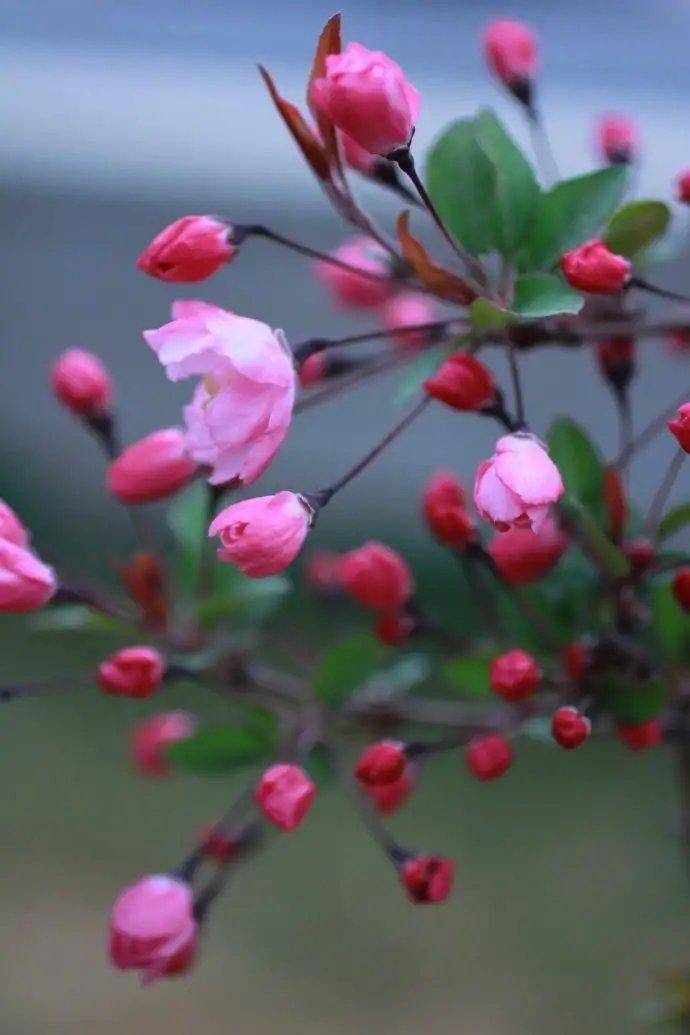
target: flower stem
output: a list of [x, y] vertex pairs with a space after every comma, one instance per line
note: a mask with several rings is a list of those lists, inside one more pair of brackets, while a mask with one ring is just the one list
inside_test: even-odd
[[644, 526], [646, 535], [652, 536], [658, 523], [669, 495], [672, 490], [686, 455], [685, 450], [677, 449], [674, 454], [660, 485], [651, 503]]
[[528, 122], [532, 145], [539, 168], [546, 186], [550, 186], [561, 178], [551, 145], [542, 120], [539, 113], [533, 103], [526, 108]]
[[348, 272], [356, 274], [366, 279], [378, 282], [385, 282], [391, 279], [388, 274], [378, 273], [352, 265], [331, 254], [310, 247], [276, 232], [264, 225], [244, 225], [233, 227], [239, 243], [247, 236], [262, 237], [309, 258], [324, 262]]

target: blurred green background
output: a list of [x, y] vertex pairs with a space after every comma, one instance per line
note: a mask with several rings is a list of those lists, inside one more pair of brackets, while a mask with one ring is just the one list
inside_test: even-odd
[[[405, 901], [390, 868], [332, 787], [322, 792], [309, 822], [237, 873], [211, 921], [198, 967], [187, 979], [140, 990], [135, 977], [110, 971], [104, 953], [108, 907], [124, 883], [179, 862], [201, 824], [214, 818], [233, 795], [233, 781], [186, 778], [146, 782], [129, 773], [128, 727], [152, 708], [104, 699], [96, 690], [17, 701], [0, 709], [2, 925], [0, 929], [0, 1032], [4, 1035], [113, 1035], [140, 1029], [156, 1035], [353, 1032], [496, 1035], [626, 1035], [650, 1018], [659, 973], [690, 966], [687, 864], [679, 848], [674, 759], [664, 750], [634, 756], [616, 744], [591, 743], [572, 758], [546, 744], [522, 743], [510, 778], [486, 787], [469, 782], [457, 756], [436, 760], [393, 825], [405, 842], [452, 855], [457, 859], [457, 892], [443, 908], [414, 908]], [[47, 386], [47, 365], [65, 346], [82, 345], [102, 354], [115, 375], [126, 439], [177, 421], [190, 387], [169, 385], [139, 334], [162, 322], [175, 295], [200, 296], [284, 327], [291, 339], [370, 325], [333, 313], [306, 266], [259, 243], [210, 283], [181, 291], [147, 280], [134, 270], [135, 255], [162, 225], [186, 211], [220, 211], [236, 219], [259, 220], [316, 245], [335, 246], [342, 234], [264, 99], [253, 64], [264, 59], [290, 97], [299, 99], [315, 34], [332, 10], [312, 0], [295, 8], [263, 0], [247, 10], [216, 0], [89, 4], [84, 0], [7, 0], [0, 8], [3, 165], [0, 309], [3, 331], [1, 493], [31, 524], [40, 553], [112, 582], [114, 563], [130, 545], [128, 520], [105, 496], [102, 461], [92, 441], [52, 403]], [[347, 34], [390, 51], [423, 91], [420, 150], [449, 118], [495, 103], [523, 143], [524, 131], [483, 74], [476, 39], [484, 21], [499, 12], [530, 19], [544, 39], [544, 109], [565, 173], [589, 168], [592, 119], [602, 108], [628, 108], [640, 120], [646, 142], [639, 190], [668, 198], [672, 176], [687, 160], [689, 10], [685, 0], [585, 2], [570, 10], [534, 0], [497, 12], [491, 3], [345, 3]], [[425, 586], [443, 590], [461, 631], [465, 621], [459, 578], [440, 550], [423, 540], [417, 513], [418, 487], [439, 463], [451, 464], [467, 481], [494, 438], [493, 428], [439, 410], [428, 414], [352, 486], [319, 525], [314, 542], [342, 549], [374, 535], [408, 551]], [[352, 461], [393, 420], [391, 381], [297, 420], [285, 449], [257, 489], [315, 488]], [[611, 404], [589, 358], [556, 352], [525, 358], [528, 411], [542, 434], [555, 413], [574, 410], [608, 456], [617, 446]], [[4, 682], [89, 671], [112, 642], [29, 632], [27, 623], [4, 617], [0, 629]], [[632, 399], [638, 428], [689, 381], [687, 361], [645, 343]], [[189, 708], [210, 722], [223, 718], [222, 704], [196, 690], [178, 688], [155, 706]], [[661, 442], [633, 470], [632, 488], [648, 499], [671, 447]], [[687, 288], [687, 267], [663, 270], [664, 283]], [[380, 219], [390, 219], [396, 206], [364, 192]], [[317, 638], [312, 622], [295, 639]]]

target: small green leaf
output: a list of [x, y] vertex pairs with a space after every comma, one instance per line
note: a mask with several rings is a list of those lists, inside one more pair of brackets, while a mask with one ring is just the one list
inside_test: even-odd
[[647, 721], [657, 715], [664, 706], [666, 699], [665, 685], [659, 680], [634, 681], [613, 673], [600, 676], [599, 698], [604, 706], [618, 723], [633, 725]]
[[426, 169], [426, 179], [429, 192], [447, 226], [468, 251], [475, 255], [491, 251], [494, 243], [493, 216], [494, 181], [492, 163], [477, 142], [474, 119], [462, 119], [451, 124], [434, 144], [429, 152]]
[[671, 584], [666, 582], [655, 584], [651, 592], [652, 628], [665, 660], [675, 664], [687, 662], [690, 658], [690, 615], [680, 608], [674, 597]]
[[131, 635], [136, 638], [140, 633], [135, 626], [111, 616], [93, 610], [86, 605], [78, 604], [61, 604], [33, 614], [30, 619], [31, 626], [35, 631], [46, 632], [88, 632], [109, 633]]
[[431, 661], [426, 655], [419, 653], [409, 653], [399, 657], [383, 669], [375, 672], [371, 678], [363, 685], [362, 692], [368, 696], [374, 697], [378, 700], [401, 695], [410, 691], [428, 678], [431, 670]]
[[232, 617], [235, 622], [259, 624], [267, 620], [278, 608], [292, 587], [289, 581], [285, 576], [274, 576], [258, 580], [247, 578], [234, 567], [220, 562], [220, 568], [229, 569], [214, 581], [214, 585], [221, 584], [215, 593], [201, 602], [197, 610], [197, 617], [202, 625], [211, 624], [221, 619]]
[[209, 520], [208, 486], [204, 482], [198, 481], [177, 497], [168, 510], [167, 521], [174, 538], [175, 548], [174, 574], [177, 587], [185, 597], [190, 597], [196, 592], [199, 568], [206, 539]]
[[478, 298], [471, 305], [469, 311], [470, 321], [474, 329], [481, 331], [501, 330], [511, 323], [517, 322], [513, 313], [508, 310], [501, 308], [484, 298]]
[[[434, 346], [424, 351], [406, 367], [400, 381], [395, 399], [396, 404], [403, 404], [410, 401], [420, 389], [422, 382], [431, 376], [448, 353], [449, 349], [447, 344]], [[458, 348], [464, 344], [464, 340], [458, 340]]]
[[547, 274], [525, 274], [518, 278], [515, 284], [512, 310], [524, 318], [542, 318], [564, 313], [579, 313], [584, 303], [583, 297], [571, 288], [558, 276]]
[[558, 468], [568, 493], [580, 500], [600, 524], [604, 524], [604, 467], [603, 462], [596, 448], [587, 434], [577, 423], [568, 418], [557, 418], [550, 427], [547, 438], [551, 458]]
[[559, 182], [541, 197], [535, 222], [532, 226], [528, 245], [522, 257], [521, 268], [525, 270], [539, 270], [552, 268], [564, 252], [578, 245], [598, 232], [619, 203], [626, 185], [627, 173], [623, 166], [612, 166], [602, 170]]
[[594, 557], [609, 577], [618, 578], [626, 576], [629, 572], [629, 563], [625, 557], [606, 536], [589, 511], [577, 497], [568, 493], [561, 498], [559, 508], [568, 523], [574, 526], [586, 552]]
[[635, 200], [627, 203], [617, 210], [611, 218], [604, 239], [609, 248], [616, 253], [631, 257], [644, 250], [654, 241], [666, 232], [671, 218], [670, 208], [663, 202], [652, 200]]
[[465, 696], [477, 698], [488, 698], [492, 696], [492, 692], [490, 684], [490, 669], [494, 655], [488, 654], [477, 654], [458, 657], [448, 662], [444, 668], [444, 675], [456, 690], [460, 690]]
[[667, 512], [661, 521], [658, 528], [657, 537], [660, 542], [668, 538], [690, 523], [690, 504], [682, 504]]
[[219, 726], [204, 730], [192, 737], [168, 745], [165, 750], [165, 756], [175, 770], [202, 775], [223, 775], [266, 758], [272, 748], [274, 737], [273, 730], [265, 724], [243, 726]]
[[316, 672], [314, 680], [314, 689], [317, 696], [322, 700], [330, 704], [340, 704], [355, 690], [364, 685], [381, 666], [386, 657], [386, 649], [369, 634], [355, 634], [339, 641], [330, 649], [322, 660]]

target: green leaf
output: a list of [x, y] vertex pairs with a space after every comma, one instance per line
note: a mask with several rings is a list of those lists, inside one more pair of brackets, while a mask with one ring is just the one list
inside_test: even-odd
[[135, 626], [111, 616], [93, 610], [86, 605], [78, 604], [61, 604], [33, 614], [30, 619], [32, 630], [43, 632], [90, 632], [122, 634], [138, 637], [140, 633]]
[[173, 535], [175, 546], [174, 575], [177, 588], [186, 597], [190, 597], [196, 592], [198, 581], [198, 574], [203, 550], [206, 542], [209, 520], [208, 497], [208, 486], [203, 481], [197, 481], [177, 497], [168, 510], [167, 523]]
[[444, 666], [444, 673], [446, 680], [468, 697], [487, 698], [493, 696], [490, 684], [490, 668], [494, 655], [488, 654], [478, 654], [459, 657], [451, 660]]
[[194, 736], [168, 745], [165, 749], [165, 756], [175, 770], [202, 775], [223, 775], [266, 758], [270, 752], [274, 739], [273, 729], [266, 724], [256, 723], [255, 725], [239, 726], [219, 726], [201, 731]]
[[197, 617], [202, 625], [211, 624], [221, 619], [232, 617], [234, 622], [259, 624], [267, 620], [278, 608], [292, 587], [290, 582], [285, 576], [274, 576], [258, 580], [248, 578], [232, 566], [221, 563], [220, 568], [227, 569], [214, 580], [214, 585], [219, 587], [215, 593], [200, 603], [197, 610]]
[[481, 150], [491, 163], [493, 176], [492, 220], [494, 245], [500, 253], [509, 257], [514, 256], [523, 243], [534, 219], [540, 194], [540, 189], [531, 166], [495, 115], [490, 110], [482, 110], [475, 119], [475, 131], [476, 139]]
[[355, 634], [339, 641], [335, 646], [330, 649], [322, 660], [315, 674], [314, 689], [317, 696], [322, 700], [330, 704], [340, 704], [355, 690], [364, 685], [382, 664], [387, 654], [386, 649], [369, 634]]
[[690, 504], [681, 504], [668, 512], [662, 519], [658, 528], [657, 537], [660, 542], [668, 538], [690, 523]]
[[541, 197], [535, 222], [532, 226], [528, 245], [521, 259], [521, 269], [526, 270], [539, 270], [551, 268], [564, 252], [580, 244], [597, 233], [619, 203], [626, 185], [626, 170], [621, 166], [612, 166], [602, 170], [559, 182]]
[[371, 678], [366, 681], [362, 688], [364, 693], [379, 700], [407, 693], [426, 680], [431, 672], [431, 661], [426, 655], [419, 653], [409, 653], [399, 657], [382, 670], [375, 672]]
[[575, 527], [586, 552], [592, 555], [611, 578], [625, 577], [629, 572], [629, 563], [625, 557], [606, 536], [591, 514], [577, 497], [568, 493], [561, 498], [559, 508], [568, 523]]
[[604, 465], [598, 451], [585, 431], [575, 422], [568, 418], [557, 418], [550, 427], [547, 438], [551, 458], [558, 467], [567, 492], [581, 501], [600, 524], [604, 524]]
[[633, 681], [615, 673], [610, 673], [601, 677], [599, 697], [603, 705], [618, 723], [633, 725], [647, 721], [657, 715], [665, 704], [667, 695], [664, 683], [658, 680]]
[[483, 298], [478, 298], [471, 305], [469, 309], [470, 322], [475, 330], [482, 331], [500, 330], [517, 320], [513, 313], [494, 304]]
[[535, 319], [552, 316], [561, 313], [579, 313], [584, 303], [583, 297], [571, 288], [558, 276], [547, 274], [524, 274], [518, 278], [515, 284], [512, 310], [522, 317]]
[[655, 240], [663, 235], [667, 230], [671, 216], [670, 208], [663, 202], [654, 200], [635, 200], [627, 203], [617, 210], [611, 218], [605, 234], [605, 242], [613, 252], [627, 256], [634, 256], [646, 248]]
[[[396, 404], [403, 404], [409, 402], [420, 389], [422, 382], [432, 375], [448, 353], [449, 349], [447, 344], [433, 346], [425, 350], [413, 361], [406, 367], [400, 381], [395, 399]], [[464, 340], [459, 340], [458, 348], [462, 347]]]
[[669, 662], [678, 664], [690, 661], [690, 615], [680, 608], [673, 594], [671, 582], [655, 584], [651, 593], [652, 629], [664, 657]]

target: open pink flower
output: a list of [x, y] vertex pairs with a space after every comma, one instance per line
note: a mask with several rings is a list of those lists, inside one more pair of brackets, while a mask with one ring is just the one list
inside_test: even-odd
[[29, 612], [44, 606], [57, 590], [57, 581], [53, 569], [41, 562], [31, 550], [7, 539], [0, 539], [0, 612]]
[[401, 68], [383, 52], [370, 50], [358, 43], [351, 41], [342, 53], [327, 55], [325, 75], [312, 83], [310, 99], [316, 108], [331, 119], [334, 125], [370, 153], [385, 156], [408, 143], [419, 113], [420, 94], [407, 80]]
[[518, 433], [499, 438], [493, 457], [479, 465], [476, 475], [474, 489], [474, 503], [481, 517], [492, 522], [499, 531], [505, 531], [512, 527], [531, 528], [536, 533], [547, 516], [549, 506], [560, 498], [564, 488], [558, 468], [550, 459], [544, 446], [530, 435]]
[[144, 983], [181, 973], [189, 969], [195, 957], [197, 936], [196, 923], [193, 913], [193, 895], [190, 886], [182, 880], [163, 874], [144, 878], [123, 891], [113, 905], [110, 918], [109, 955], [113, 965], [122, 970], [132, 969], [141, 970]]
[[165, 367], [169, 378], [174, 381], [197, 375], [202, 378], [189, 405], [184, 409], [188, 451], [194, 460], [211, 468], [210, 483], [223, 484], [238, 479], [245, 483], [254, 482], [266, 468], [281, 445], [289, 428], [294, 400], [296, 379], [291, 355], [281, 332], [274, 332], [266, 324], [202, 302], [180, 301], [173, 304], [173, 320], [159, 329], [146, 331], [144, 337]]
[[299, 552], [309, 529], [310, 512], [303, 498], [295, 493], [284, 491], [273, 495], [248, 499], [232, 505], [222, 510], [210, 525], [208, 536], [219, 535], [221, 540], [218, 556], [220, 560], [235, 564], [247, 577], [258, 578], [273, 575], [285, 569], [295, 558]]

